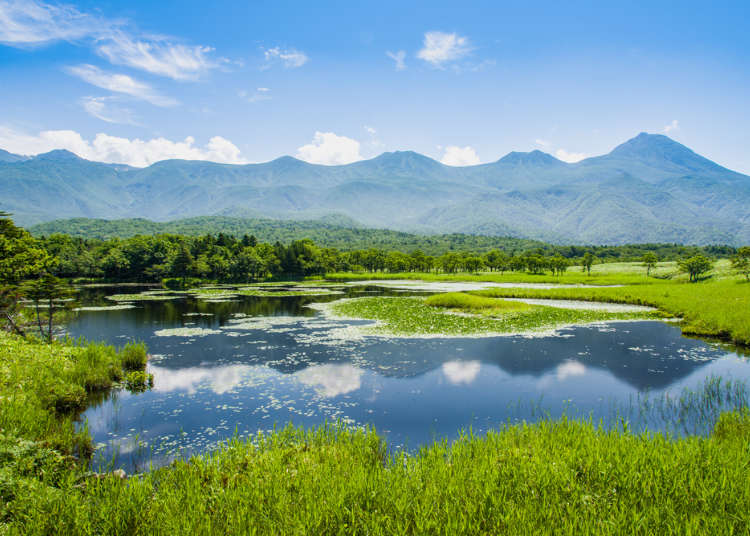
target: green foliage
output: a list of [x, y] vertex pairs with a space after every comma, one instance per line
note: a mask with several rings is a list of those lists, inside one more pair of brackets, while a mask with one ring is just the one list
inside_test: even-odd
[[148, 358], [147, 350], [145, 343], [137, 343], [129, 342], [120, 350], [120, 359], [122, 367], [125, 371], [141, 371], [145, 368]]
[[750, 246], [745, 246], [738, 249], [736, 254], [731, 259], [731, 263], [734, 270], [738, 273], [745, 276], [745, 277], [750, 282]]
[[658, 257], [652, 252], [647, 252], [642, 256], [641, 260], [642, 264], [647, 270], [647, 276], [651, 276], [650, 275], [651, 270], [655, 268], [658, 262]]
[[153, 378], [153, 374], [149, 374], [142, 370], [136, 370], [126, 374], [124, 383], [128, 390], [135, 393], [145, 391], [153, 386], [154, 381]]
[[678, 265], [681, 270], [689, 274], [689, 280], [693, 282], [697, 281], [700, 276], [710, 271], [713, 267], [713, 262], [708, 258], [702, 255], [698, 255], [679, 261]]

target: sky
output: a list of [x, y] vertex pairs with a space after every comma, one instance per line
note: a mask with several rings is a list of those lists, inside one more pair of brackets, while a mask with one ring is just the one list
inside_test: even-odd
[[168, 158], [202, 159], [230, 163], [264, 162], [286, 154], [320, 164], [342, 164], [373, 157], [385, 151], [413, 150], [451, 165], [469, 165], [494, 161], [511, 151], [542, 150], [570, 162], [605, 153], [642, 131], [665, 134], [728, 168], [750, 174], [750, 1], [727, 2], [580, 2], [332, 1], [328, 2], [152, 0], [53, 2], [0, 0], [0, 148], [27, 156], [63, 147], [87, 159], [143, 166]]

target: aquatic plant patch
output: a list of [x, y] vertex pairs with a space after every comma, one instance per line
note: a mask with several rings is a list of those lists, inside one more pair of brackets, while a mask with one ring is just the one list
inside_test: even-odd
[[632, 320], [653, 318], [653, 313], [646, 312], [632, 313], [628, 312], [616, 313], [601, 311], [564, 309], [539, 306], [533, 306], [502, 310], [502, 314], [494, 316], [483, 314], [453, 314], [428, 305], [424, 299], [413, 297], [365, 297], [353, 299], [342, 300], [327, 304], [323, 308], [335, 317], [355, 319], [365, 319], [377, 321], [376, 325], [364, 328], [369, 333], [375, 334], [403, 336], [460, 336], [506, 334], [520, 334], [547, 331], [563, 326], [620, 320]]

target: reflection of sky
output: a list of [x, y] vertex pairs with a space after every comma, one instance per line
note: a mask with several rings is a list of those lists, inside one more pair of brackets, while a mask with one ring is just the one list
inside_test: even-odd
[[199, 386], [208, 386], [215, 394], [223, 394], [238, 386], [242, 382], [243, 376], [247, 376], [253, 367], [245, 365], [230, 365], [219, 367], [190, 367], [182, 369], [170, 369], [150, 365], [149, 370], [154, 376], [154, 390], [158, 392], [167, 392], [181, 390], [194, 394]]
[[338, 365], [330, 364], [311, 366], [294, 374], [295, 376], [302, 384], [316, 388], [316, 391], [323, 396], [328, 397], [333, 397], [355, 391], [360, 388], [361, 384], [362, 370], [349, 364]]
[[470, 384], [475, 380], [480, 371], [481, 366], [479, 361], [450, 361], [442, 364], [442, 371], [448, 381], [455, 385], [462, 384]]

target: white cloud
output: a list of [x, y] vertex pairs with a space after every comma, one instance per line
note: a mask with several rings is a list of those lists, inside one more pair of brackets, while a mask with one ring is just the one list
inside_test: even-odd
[[377, 133], [376, 129], [370, 126], [365, 125], [364, 128], [367, 133], [373, 136], [377, 134]]
[[475, 165], [480, 163], [480, 159], [473, 148], [469, 146], [464, 147], [452, 146], [447, 146], [443, 156], [440, 161], [444, 164], [451, 166], [462, 166]]
[[237, 95], [251, 103], [253, 103], [272, 99], [269, 88], [261, 87], [257, 87], [255, 92], [251, 94], [245, 90], [240, 90]]
[[287, 49], [283, 50], [278, 47], [264, 49], [264, 55], [266, 62], [265, 69], [277, 62], [281, 62], [286, 68], [298, 68], [305, 64], [309, 58], [305, 53], [294, 49]]
[[467, 37], [460, 36], [455, 33], [447, 33], [436, 31], [426, 32], [424, 38], [423, 47], [416, 56], [436, 67], [441, 67], [444, 63], [453, 61], [461, 58], [467, 55], [471, 50]]
[[570, 152], [562, 148], [555, 151], [555, 156], [560, 160], [570, 163], [574, 163], [589, 157], [589, 155], [582, 153]]
[[103, 121], [110, 123], [137, 125], [133, 115], [132, 111], [117, 104], [118, 98], [113, 96], [99, 97], [88, 96], [81, 99], [81, 105], [88, 114]]
[[301, 371], [295, 373], [295, 377], [302, 383], [315, 388], [320, 395], [326, 397], [333, 397], [360, 389], [363, 370], [348, 364], [341, 365], [329, 364], [311, 366]]
[[97, 34], [101, 29], [101, 22], [91, 16], [80, 12], [72, 6], [46, 4], [33, 0], [0, 1], [0, 42], [10, 45], [19, 46], [33, 46], [61, 40], [74, 40]]
[[225, 163], [241, 164], [246, 162], [242, 157], [239, 148], [230, 141], [220, 136], [212, 137], [204, 147], [195, 146], [195, 138], [189, 136], [181, 141], [172, 141], [162, 137], [149, 140], [131, 139], [112, 136], [102, 133], [97, 134], [93, 140], [87, 140], [77, 132], [70, 130], [52, 130], [33, 135], [21, 133], [7, 127], [0, 126], [0, 147], [17, 154], [33, 155], [57, 149], [66, 149], [85, 159], [110, 163], [121, 163], [143, 168], [160, 160], [171, 159], [204, 160]]
[[675, 119], [668, 125], [666, 125], [663, 129], [663, 133], [667, 134], [674, 131], [679, 130], [679, 121]]
[[546, 148], [547, 147], [548, 147], [552, 144], [548, 141], [543, 139], [536, 139], [535, 142], [538, 145]]
[[297, 153], [297, 158], [311, 163], [329, 165], [338, 165], [351, 163], [362, 159], [360, 152], [360, 143], [353, 139], [330, 132], [325, 133], [316, 131], [312, 143], [304, 145], [298, 148]]
[[441, 368], [443, 373], [448, 380], [455, 385], [472, 383], [480, 373], [481, 365], [479, 361], [451, 361], [443, 364]]
[[131, 96], [148, 102], [155, 105], [164, 107], [173, 106], [179, 104], [176, 100], [169, 97], [163, 96], [154, 91], [148, 84], [141, 82], [125, 74], [111, 73], [102, 70], [95, 66], [87, 64], [75, 66], [67, 68], [70, 73], [95, 86], [114, 92], [126, 94]]
[[395, 61], [395, 71], [401, 71], [406, 69], [405, 60], [406, 52], [402, 50], [398, 50], [400, 51], [394, 52], [387, 51], [386, 55]]
[[99, 54], [115, 64], [125, 65], [159, 75], [179, 80], [196, 78], [204, 72], [218, 66], [220, 62], [209, 57], [212, 48], [204, 46], [191, 46], [178, 43], [174, 39], [161, 36], [147, 36], [126, 29], [126, 21], [105, 19], [82, 12], [71, 6], [49, 4], [36, 0], [0, 0], [0, 42], [17, 47], [37, 46], [60, 40], [75, 41], [85, 39]]
[[178, 80], [195, 79], [205, 72], [217, 66], [220, 63], [208, 56], [214, 49], [204, 46], [193, 46], [171, 43], [163, 38], [139, 39], [134, 38], [122, 31], [118, 31], [111, 34], [108, 41], [96, 47], [97, 52], [114, 64], [125, 65], [154, 74]]

